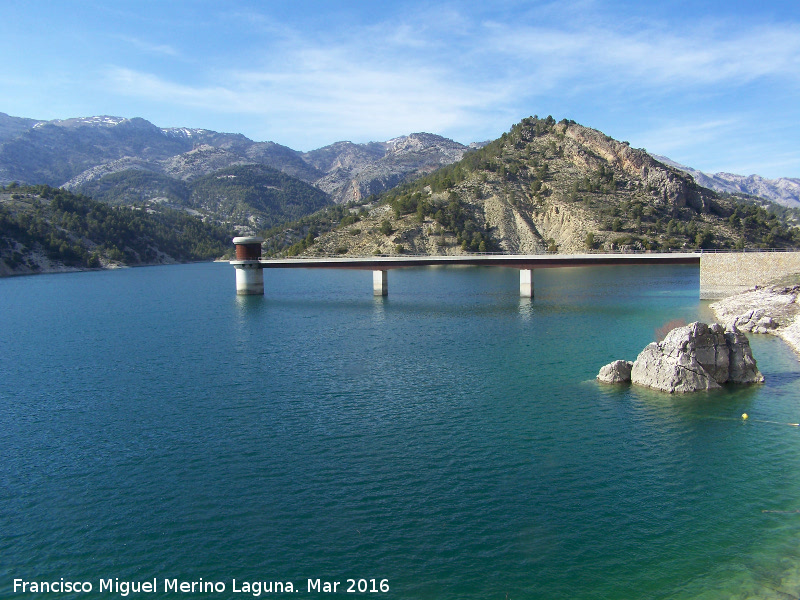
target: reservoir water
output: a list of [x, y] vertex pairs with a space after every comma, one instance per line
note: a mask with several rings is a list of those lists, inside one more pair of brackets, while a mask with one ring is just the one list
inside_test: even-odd
[[[518, 271], [498, 268], [424, 268], [390, 272], [388, 298], [373, 298], [370, 273], [355, 271], [265, 270], [265, 297], [236, 297], [233, 268], [226, 264], [198, 264], [2, 279], [0, 287], [0, 598], [112, 598], [122, 594], [100, 590], [101, 580], [157, 583], [155, 592], [130, 593], [130, 598], [250, 598], [242, 582], [288, 582], [301, 591], [267, 596], [308, 597], [307, 579], [342, 583], [336, 589], [390, 588], [356, 595], [409, 599], [660, 599], [783, 598], [800, 593], [800, 431], [787, 422], [800, 422], [800, 364], [777, 337], [750, 336], [766, 384], [682, 397], [594, 382], [599, 367], [617, 358], [633, 359], [667, 321], [713, 319], [699, 298], [697, 267], [612, 267], [536, 271], [534, 300], [518, 298]], [[33, 594], [14, 590], [14, 581], [60, 581], [90, 581], [90, 593]], [[164, 590], [164, 580], [223, 583], [226, 591], [193, 594]]]

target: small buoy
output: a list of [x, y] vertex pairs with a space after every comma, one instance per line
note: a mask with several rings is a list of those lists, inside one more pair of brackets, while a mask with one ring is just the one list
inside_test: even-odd
[[748, 418], [748, 414], [743, 412], [742, 417], [743, 420], [747, 420]]

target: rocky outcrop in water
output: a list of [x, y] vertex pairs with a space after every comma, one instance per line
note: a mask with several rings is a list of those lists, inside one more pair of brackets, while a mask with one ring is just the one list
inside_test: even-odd
[[[726, 328], [716, 323], [711, 325], [697, 322], [676, 328], [669, 332], [663, 341], [648, 344], [632, 364], [628, 380], [622, 378], [624, 371], [619, 365], [626, 361], [616, 361], [602, 368], [597, 378], [601, 381], [614, 383], [625, 381], [670, 393], [685, 393], [719, 388], [724, 383], [746, 384], [763, 382], [763, 375], [759, 372], [746, 336], [734, 326]], [[609, 380], [612, 374], [618, 378]]]
[[621, 360], [617, 360], [601, 368], [597, 378], [600, 381], [607, 383], [623, 383], [631, 381], [631, 370], [634, 362]]

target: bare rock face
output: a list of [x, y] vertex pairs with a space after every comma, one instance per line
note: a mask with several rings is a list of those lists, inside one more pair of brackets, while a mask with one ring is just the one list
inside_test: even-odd
[[779, 323], [766, 313], [766, 309], [754, 309], [733, 318], [729, 323], [733, 325], [741, 331], [763, 334], [779, 327]]
[[691, 175], [698, 185], [724, 193], [744, 193], [762, 197], [784, 206], [793, 207], [800, 206], [800, 179], [792, 178], [766, 179], [758, 175], [745, 176], [741, 175], [719, 172], [713, 174], [705, 173], [675, 162], [664, 156], [652, 155], [658, 161], [687, 173]]
[[735, 322], [738, 329], [750, 331], [750, 324], [756, 326], [760, 318], [767, 316], [777, 323], [779, 327], [788, 325], [800, 312], [800, 285], [789, 286], [772, 285], [770, 286], [758, 286], [745, 292], [722, 299], [710, 305], [717, 318], [725, 322]]
[[566, 136], [573, 139], [610, 163], [617, 166], [633, 176], [640, 177], [644, 184], [659, 192], [662, 202], [678, 207], [690, 206], [699, 212], [709, 212], [711, 197], [697, 188], [693, 181], [681, 175], [679, 171], [657, 161], [643, 150], [633, 149], [626, 143], [614, 140], [595, 130], [575, 124], [568, 127], [565, 132]]
[[427, 174], [442, 166], [461, 160], [468, 147], [440, 136], [426, 133], [415, 133], [383, 142], [372, 142], [368, 144], [354, 144], [350, 142], [340, 142], [303, 154], [303, 159], [324, 173], [312, 183], [329, 194], [336, 203], [362, 200], [372, 194], [377, 194], [398, 185], [408, 178]]
[[670, 348], [664, 348], [661, 343], [651, 343], [639, 354], [632, 369], [631, 381], [636, 384], [671, 393], [684, 393], [719, 388], [720, 386], [702, 367], [694, 358], [687, 354], [675, 352]]
[[631, 361], [617, 360], [601, 368], [597, 378], [599, 380], [606, 383], [623, 383], [631, 381], [631, 371], [633, 364]]
[[745, 384], [754, 383], [763, 383], [764, 379], [763, 375], [758, 371], [757, 365], [750, 348], [749, 341], [746, 336], [735, 328], [725, 331], [726, 344], [730, 350], [730, 366], [728, 378], [728, 382]]
[[80, 173], [69, 180], [61, 186], [66, 189], [72, 191], [78, 189], [83, 185], [106, 176], [119, 172], [129, 170], [134, 170], [158, 172], [161, 171], [157, 163], [132, 157], [125, 157], [120, 159], [101, 164], [90, 168]]
[[161, 161], [163, 172], [168, 176], [187, 181], [194, 180], [224, 168], [252, 163], [233, 153], [223, 149], [203, 144], [188, 152]]
[[[648, 344], [639, 355], [630, 370], [630, 379], [632, 383], [671, 393], [686, 393], [703, 390], [717, 389], [727, 382], [744, 384], [749, 383], [761, 383], [764, 379], [754, 360], [747, 337], [732, 325], [727, 329], [718, 324], [708, 325], [698, 322], [671, 330], [662, 342]], [[616, 369], [612, 366], [625, 361], [617, 361], [601, 369], [598, 379], [605, 382]]]

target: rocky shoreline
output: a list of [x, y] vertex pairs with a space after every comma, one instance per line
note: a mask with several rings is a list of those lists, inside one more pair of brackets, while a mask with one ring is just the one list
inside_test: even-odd
[[769, 286], [757, 286], [753, 289], [712, 303], [710, 307], [721, 322], [734, 326], [741, 331], [755, 333], [776, 335], [785, 341], [800, 356], [800, 305], [797, 300], [800, 295], [800, 285], [787, 286], [783, 285], [771, 285]]
[[103, 261], [102, 266], [96, 268], [67, 266], [53, 261], [46, 263], [38, 263], [39, 268], [33, 269], [29, 267], [12, 270], [5, 267], [4, 263], [0, 260], [0, 279], [11, 277], [19, 277], [23, 276], [68, 273], [99, 271], [107, 271], [121, 269], [154, 266], [162, 266], [184, 264], [194, 264], [212, 262], [229, 262], [231, 258], [218, 258], [213, 260], [177, 261], [159, 261], [149, 262], [132, 265], [107, 261]]

